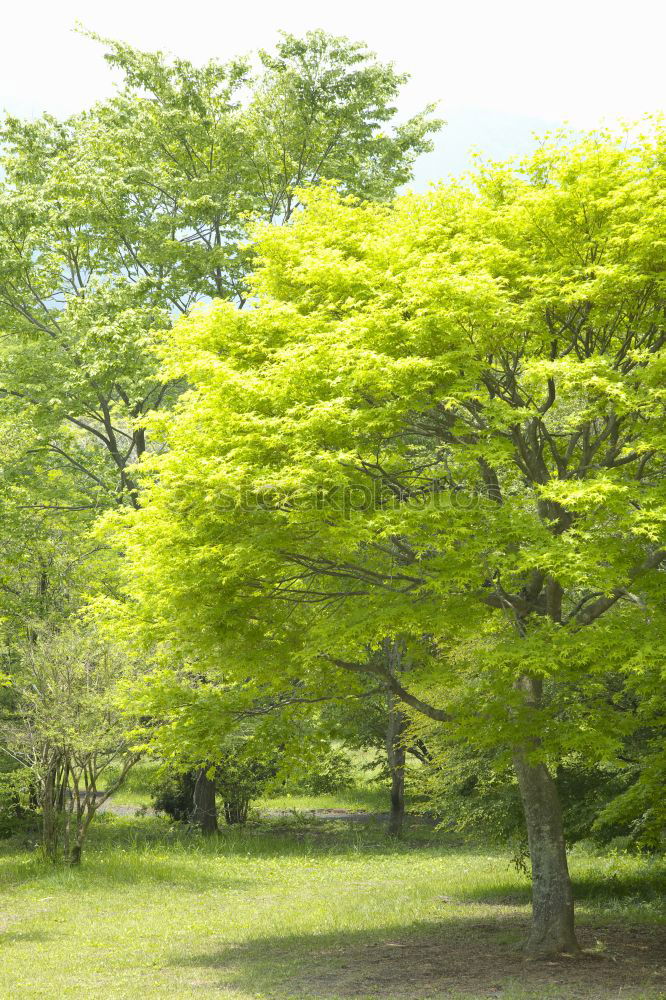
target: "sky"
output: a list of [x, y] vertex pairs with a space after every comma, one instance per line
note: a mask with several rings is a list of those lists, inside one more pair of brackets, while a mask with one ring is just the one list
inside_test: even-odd
[[100, 46], [73, 31], [77, 20], [90, 30], [147, 49], [161, 49], [191, 60], [224, 59], [262, 47], [270, 48], [280, 28], [298, 35], [316, 27], [366, 42], [380, 57], [412, 75], [400, 102], [400, 115], [407, 116], [431, 101], [439, 101], [439, 114], [448, 121], [432, 153], [420, 160], [415, 187], [466, 169], [472, 147], [496, 158], [527, 152], [536, 134], [566, 122], [578, 129], [637, 117], [666, 108], [666, 76], [663, 53], [666, 13], [664, 0], [549, 0], [404, 0], [400, 4], [385, 0], [245, 0], [181, 0], [171, 5], [163, 0], [25, 0], [4, 5], [0, 42], [0, 107], [17, 115], [34, 116], [46, 110], [59, 116], [75, 112], [112, 93], [115, 77], [102, 57]]

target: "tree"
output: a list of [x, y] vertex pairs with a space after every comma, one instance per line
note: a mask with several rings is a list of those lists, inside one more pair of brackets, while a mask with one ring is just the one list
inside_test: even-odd
[[[127, 670], [116, 652], [72, 623], [69, 628], [50, 634], [45, 631], [26, 645], [17, 677], [19, 681], [15, 710], [3, 724], [3, 742], [14, 759], [31, 772], [42, 816], [43, 847], [46, 857], [56, 861], [61, 843], [65, 861], [79, 865], [89, 827], [98, 809], [120, 786], [140, 755], [132, 749], [128, 730], [118, 708], [116, 687], [119, 679]], [[118, 770], [111, 780], [106, 780], [112, 767]], [[99, 788], [100, 780], [105, 780], [105, 789]]]
[[[328, 726], [329, 736], [341, 741], [346, 747], [373, 753], [373, 764], [381, 776], [390, 782], [388, 832], [397, 837], [402, 835], [405, 813], [405, 789], [409, 758], [421, 765], [428, 763], [430, 756], [426, 741], [416, 732], [402, 702], [386, 684], [377, 686], [377, 677], [370, 674], [357, 698], [348, 698], [342, 702], [334, 700], [323, 706], [321, 714], [324, 732]], [[399, 643], [386, 641], [378, 652], [378, 659], [394, 677], [399, 677], [406, 667]]]
[[[273, 779], [301, 782], [315, 774], [327, 784], [327, 789], [307, 787], [316, 794], [331, 790], [329, 782], [341, 779], [341, 755], [331, 752], [332, 733], [338, 735], [342, 727], [330, 717], [334, 700], [340, 717], [348, 723], [349, 708], [358, 700], [356, 694], [329, 691], [323, 696], [314, 696], [297, 683], [288, 690], [267, 681], [259, 687], [250, 679], [231, 682], [225, 665], [210, 663], [202, 675], [202, 662], [173, 669], [174, 648], [161, 651], [151, 649], [157, 662], [148, 672], [137, 674], [123, 691], [124, 716], [135, 734], [135, 742], [145, 752], [163, 763], [164, 773], [155, 790], [154, 805], [175, 819], [197, 825], [206, 835], [217, 832], [216, 794], [222, 798], [225, 821], [230, 825], [246, 822], [250, 801], [258, 797]], [[115, 619], [116, 607], [107, 601], [99, 601], [100, 623], [106, 628], [119, 626], [129, 647], [142, 648], [141, 633], [137, 633], [134, 620], [123, 613]], [[376, 690], [360, 694], [367, 705], [367, 694], [377, 694]]]
[[[148, 632], [260, 683], [280, 671], [285, 687], [304, 678], [316, 688], [334, 671], [374, 675], [414, 711], [422, 712], [476, 746], [502, 746], [512, 754], [526, 821], [533, 877], [533, 919], [527, 947], [531, 955], [578, 951], [560, 805], [550, 769], [573, 749], [593, 760], [612, 759], [640, 713], [621, 711], [605, 682], [611, 671], [636, 692], [663, 669], [665, 521], [664, 438], [664, 212], [665, 128], [657, 122], [642, 136], [593, 134], [578, 142], [549, 141], [525, 163], [481, 169], [475, 191], [454, 184], [389, 207], [356, 202], [327, 188], [307, 194], [308, 208], [290, 228], [262, 230], [254, 291], [259, 307], [243, 314], [221, 303], [179, 325], [165, 348], [164, 378], [185, 377], [194, 388], [168, 423], [169, 454], [154, 462], [143, 505], [126, 526], [130, 593]], [[410, 673], [398, 679], [376, 655], [388, 638], [401, 644]]]
[[113, 592], [113, 571], [89, 537], [90, 523], [99, 511], [138, 502], [136, 467], [140, 457], [161, 444], [146, 437], [147, 413], [170, 404], [185, 387], [181, 380], [161, 380], [153, 350], [154, 333], [213, 295], [243, 304], [247, 296], [246, 275], [252, 255], [247, 224], [253, 215], [275, 224], [286, 222], [297, 206], [295, 187], [335, 175], [348, 190], [374, 198], [386, 197], [411, 176], [412, 163], [439, 125], [429, 110], [398, 126], [393, 102], [406, 78], [378, 62], [362, 45], [316, 32], [301, 39], [283, 35], [272, 55], [263, 51], [253, 72], [246, 59], [198, 66], [106, 40], [107, 59], [122, 72], [124, 81], [117, 96], [63, 122], [47, 115], [30, 122], [7, 115], [0, 132], [0, 508], [0, 551], [0, 614], [5, 621], [12, 663], [22, 658], [13, 646], [46, 626], [57, 631], [92, 589]]
[[179, 388], [156, 378], [151, 342], [154, 331], [169, 326], [172, 317], [213, 296], [246, 302], [246, 273], [252, 255], [247, 236], [248, 219], [256, 215], [273, 223], [286, 222], [296, 208], [295, 187], [335, 176], [348, 190], [374, 198], [388, 197], [410, 177], [414, 157], [431, 146], [427, 136], [441, 125], [427, 111], [391, 129], [396, 112], [393, 102], [406, 78], [380, 63], [360, 44], [314, 31], [301, 40], [285, 34], [273, 54], [260, 52], [260, 71], [252, 76], [247, 60], [212, 61], [201, 67], [103, 39], [109, 62], [123, 71], [124, 85], [116, 97], [62, 123], [47, 115], [31, 123], [7, 116], [2, 132], [0, 203], [0, 323], [5, 335], [0, 358], [0, 392], [19, 409], [33, 409], [43, 435], [39, 445], [65, 473], [84, 473], [87, 478], [85, 505], [98, 509], [121, 499], [137, 504], [133, 465], [146, 449], [144, 417]]

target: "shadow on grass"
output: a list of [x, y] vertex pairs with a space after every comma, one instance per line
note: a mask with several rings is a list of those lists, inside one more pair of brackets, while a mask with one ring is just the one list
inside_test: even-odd
[[262, 860], [334, 858], [360, 854], [365, 857], [396, 857], [418, 851], [431, 851], [436, 857], [454, 849], [457, 855], [466, 849], [456, 845], [435, 844], [418, 832], [402, 841], [388, 837], [384, 831], [335, 822], [303, 824], [300, 820], [286, 826], [263, 822], [245, 827], [222, 827], [218, 836], [204, 837], [197, 831], [155, 816], [118, 816], [103, 814], [96, 818], [85, 846], [81, 866], [72, 868], [62, 863], [53, 865], [44, 860], [34, 838], [19, 837], [0, 842], [0, 891], [33, 882], [57, 884], [61, 889], [75, 891], [81, 887], [165, 884], [185, 893], [256, 886], [256, 881], [225, 877], [223, 866], [206, 864], [212, 860], [254, 857]]
[[314, 794], [291, 792], [282, 793], [280, 789], [276, 789], [274, 793], [253, 802], [253, 808], [260, 812], [295, 809], [302, 812], [307, 812], [316, 809], [343, 808], [350, 811], [364, 810], [376, 816], [382, 815], [387, 808], [389, 800], [389, 787], [358, 785], [332, 793]]
[[[573, 891], [576, 905], [589, 904], [594, 907], [602, 907], [619, 902], [633, 902], [639, 905], [654, 905], [655, 916], [662, 910], [666, 899], [666, 862], [647, 865], [631, 870], [608, 871], [602, 857], [594, 869], [572, 874]], [[507, 880], [459, 892], [459, 898], [472, 902], [501, 906], [505, 905], [526, 906], [531, 902], [531, 884], [528, 880], [522, 885], [517, 884], [507, 871]]]
[[574, 893], [576, 900], [599, 904], [612, 900], [625, 900], [632, 899], [643, 903], [652, 902], [663, 905], [666, 901], [666, 862], [659, 865], [651, 865], [635, 871], [604, 872], [603, 867], [593, 872], [587, 872], [574, 877]]
[[101, 824], [92, 832], [84, 849], [82, 865], [72, 867], [61, 861], [54, 864], [46, 861], [38, 847], [20, 840], [0, 841], [0, 894], [27, 884], [38, 883], [46, 889], [52, 887], [65, 892], [93, 891], [97, 888], [158, 885], [167, 886], [180, 893], [199, 893], [203, 891], [245, 888], [256, 884], [256, 880], [227, 876], [222, 868], [199, 863], [219, 854], [217, 839], [207, 840], [196, 834], [171, 833], [168, 825], [158, 820], [151, 819], [139, 824], [117, 820]]
[[584, 927], [578, 935], [584, 948], [597, 949], [597, 953], [586, 952], [580, 960], [564, 959], [553, 962], [524, 962], [519, 946], [527, 930], [527, 921], [518, 915], [491, 916], [487, 921], [454, 916], [411, 926], [384, 927], [381, 931], [271, 935], [247, 943], [217, 947], [199, 955], [173, 954], [169, 965], [218, 971], [220, 991], [232, 988], [281, 1000], [345, 1000], [398, 998], [421, 1000], [431, 997], [509, 995], [503, 992], [511, 984], [531, 997], [586, 997], [637, 996], [659, 996], [644, 989], [666, 985], [658, 970], [665, 957], [654, 928]]
[[[330, 820], [313, 820], [305, 816], [266, 818], [240, 826], [221, 826], [218, 836], [206, 837], [182, 824], [172, 823], [159, 816], [112, 816], [107, 814], [99, 818], [92, 830], [87, 854], [121, 848], [141, 849], [161, 846], [186, 852], [199, 852], [212, 856], [250, 855], [259, 858], [344, 857], [352, 851], [373, 857], [386, 857], [408, 855], [415, 852], [426, 852], [438, 857], [450, 854], [476, 856], [480, 851], [479, 845], [465, 842], [458, 836], [434, 831], [417, 821], [406, 829], [406, 836], [402, 839], [391, 838], [381, 824]], [[485, 853], [497, 854], [500, 863], [504, 863], [504, 852], [483, 849]]]
[[38, 883], [46, 890], [53, 888], [62, 893], [94, 893], [96, 889], [102, 890], [111, 888], [160, 886], [182, 895], [198, 895], [203, 892], [242, 889], [248, 890], [256, 885], [256, 880], [214, 874], [209, 871], [198, 873], [188, 861], [156, 859], [147, 856], [139, 858], [140, 863], [124, 866], [115, 859], [100, 861], [90, 857], [80, 868], [73, 868], [62, 864], [50, 865], [36, 858], [13, 867], [0, 882], [0, 899], [7, 889], [14, 889], [27, 884]]
[[32, 943], [42, 944], [51, 939], [52, 936], [38, 930], [14, 930], [10, 929], [4, 930], [0, 929], [0, 945]]
[[[472, 861], [470, 880], [461, 884], [457, 877], [453, 902], [495, 907], [529, 907], [531, 885], [512, 870], [506, 852], [462, 841], [460, 837], [417, 824], [408, 829], [406, 837], [397, 841], [376, 825], [338, 822], [307, 822], [295, 816], [293, 823], [262, 821], [243, 828], [223, 827], [217, 837], [206, 838], [197, 832], [155, 816], [136, 817], [102, 815], [94, 822], [80, 869], [46, 865], [35, 848], [26, 852], [26, 840], [0, 842], [0, 890], [38, 880], [55, 881], [66, 889], [86, 883], [92, 885], [170, 885], [178, 891], [191, 892], [256, 886], [256, 880], [225, 877], [224, 865], [206, 865], [212, 859], [254, 858], [263, 860], [335, 858], [393, 858], [403, 862], [411, 854], [426, 854], [445, 863], [448, 856], [467, 857]], [[600, 909], [626, 901], [646, 908], [646, 919], [653, 919], [666, 893], [666, 863], [599, 856], [583, 858], [574, 862], [574, 893], [577, 903]], [[496, 877], [489, 881], [475, 878], [473, 864], [477, 856], [492, 860]]]

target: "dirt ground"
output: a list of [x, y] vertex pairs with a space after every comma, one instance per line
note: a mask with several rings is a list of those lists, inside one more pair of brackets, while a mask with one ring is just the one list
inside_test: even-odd
[[[652, 927], [581, 927], [578, 934], [584, 953], [581, 958], [526, 963], [513, 944], [498, 944], [498, 925], [471, 924], [447, 939], [423, 937], [346, 947], [327, 948], [308, 952], [307, 970], [300, 977], [284, 979], [274, 997], [337, 998], [375, 997], [384, 1000], [421, 1000], [450, 997], [501, 998], [512, 990], [519, 991], [521, 997], [567, 1000], [627, 1000], [635, 998], [666, 998], [666, 933]], [[276, 953], [271, 958], [279, 969], [280, 957]], [[510, 928], [518, 932], [521, 928], [517, 923]]]

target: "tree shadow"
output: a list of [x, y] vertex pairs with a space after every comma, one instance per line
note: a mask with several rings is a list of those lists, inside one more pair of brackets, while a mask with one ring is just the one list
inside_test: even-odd
[[[347, 855], [351, 846], [371, 856], [384, 857], [424, 851], [444, 856], [448, 853], [473, 856], [488, 850], [456, 834], [433, 830], [431, 823], [416, 817], [406, 823], [405, 835], [400, 840], [388, 835], [385, 824], [372, 815], [362, 822], [344, 819], [317, 819], [302, 812], [275, 817], [262, 817], [243, 826], [221, 826], [217, 837], [206, 838], [185, 824], [173, 823], [160, 815], [117, 815], [107, 813], [96, 816], [84, 849], [84, 858], [118, 847], [140, 849], [160, 845], [170, 848], [199, 849], [216, 854], [233, 853], [237, 850], [245, 856], [248, 850], [258, 857], [325, 855], [329, 857]], [[39, 830], [30, 837], [19, 835], [9, 840], [0, 841], [0, 854], [17, 853], [36, 848], [39, 840]]]
[[187, 894], [197, 894], [213, 890], [222, 892], [241, 889], [249, 890], [257, 884], [254, 880], [215, 874], [207, 870], [199, 872], [184, 860], [143, 858], [140, 864], [133, 864], [125, 867], [114, 861], [85, 860], [80, 868], [73, 868], [64, 864], [47, 864], [38, 859], [12, 872], [10, 877], [0, 884], [0, 899], [4, 892], [38, 880], [46, 890], [52, 885], [61, 893], [94, 893], [96, 889], [161, 886], [176, 893]]
[[219, 835], [208, 838], [183, 825], [173, 824], [158, 816], [105, 816], [96, 818], [85, 847], [81, 867], [70, 868], [63, 864], [52, 865], [44, 861], [35, 837], [27, 839], [22, 835], [0, 843], [0, 891], [9, 886], [16, 887], [34, 880], [56, 881], [61, 889], [78, 890], [82, 887], [162, 884], [184, 892], [239, 888], [253, 884], [243, 879], [225, 877], [221, 868], [212, 873], [206, 864], [197, 866], [197, 860], [251, 855], [264, 860], [348, 856], [351, 848], [368, 857], [389, 857], [427, 851], [442, 857], [448, 852], [475, 854], [478, 848], [461, 844], [459, 838], [432, 837], [419, 828], [399, 842], [381, 830], [353, 823], [317, 822], [305, 824], [298, 820], [284, 828], [262, 822], [244, 827], [222, 827]]
[[666, 897], [666, 865], [647, 867], [631, 871], [607, 872], [600, 870], [581, 874], [573, 878], [574, 894], [576, 901], [602, 904], [614, 900], [624, 900], [633, 899], [642, 904], [649, 902], [662, 903]]
[[208, 842], [200, 836], [170, 835], [166, 824], [152, 820], [141, 826], [120, 821], [93, 831], [84, 849], [82, 863], [78, 866], [71, 866], [62, 861], [52, 863], [45, 860], [37, 843], [6, 840], [0, 844], [0, 894], [38, 880], [46, 889], [51, 885], [60, 892], [93, 892], [98, 888], [160, 885], [181, 893], [197, 893], [214, 889], [222, 891], [247, 888], [254, 884], [252, 880], [224, 874], [222, 869], [211, 871], [210, 866], [198, 864], [199, 858], [218, 854], [218, 841]]
[[666, 956], [654, 928], [583, 928], [579, 935], [583, 947], [589, 949], [579, 961], [566, 958], [552, 962], [525, 962], [518, 947], [528, 928], [524, 915], [504, 914], [487, 921], [457, 915], [411, 926], [395, 925], [372, 931], [275, 935], [258, 938], [252, 942], [214, 947], [198, 955], [174, 954], [170, 964], [182, 967], [214, 969], [220, 973], [217, 988], [269, 996], [274, 1000], [387, 1000], [425, 1000], [432, 997], [497, 996], [510, 985], [529, 991], [528, 997], [611, 997], [619, 990], [624, 999], [639, 989], [643, 998], [657, 994], [645, 993], [645, 987], [661, 988], [666, 982], [659, 970]]
[[39, 930], [25, 930], [15, 929], [17, 930], [8, 929], [4, 930], [0, 929], [0, 945], [29, 943], [31, 944], [36, 943], [41, 944], [51, 939], [52, 936]]
[[[623, 901], [634, 901], [638, 904], [661, 904], [666, 897], [666, 865], [608, 873], [602, 869], [573, 873], [572, 878], [574, 900], [578, 905], [589, 904], [601, 906]], [[505, 881], [500, 881], [488, 886], [458, 891], [459, 898], [471, 902], [502, 906], [528, 906], [531, 901], [531, 884], [528, 880], [522, 885], [517, 885], [514, 879], [507, 877]]]

